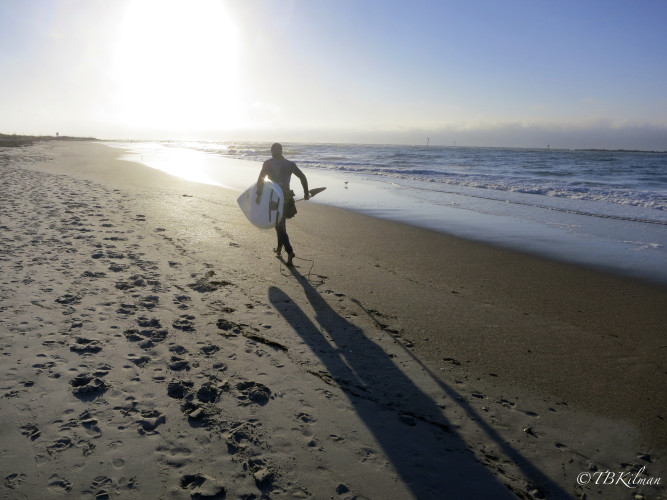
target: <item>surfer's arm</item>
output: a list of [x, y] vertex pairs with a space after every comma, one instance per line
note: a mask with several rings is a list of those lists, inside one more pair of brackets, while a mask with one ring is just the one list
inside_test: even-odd
[[304, 191], [304, 199], [308, 200], [310, 197], [307, 178], [306, 177], [304, 173], [295, 165], [294, 166], [293, 174], [297, 176], [300, 180]]
[[261, 196], [263, 190], [264, 180], [268, 172], [268, 166], [265, 161], [261, 170], [257, 181], [256, 198], [256, 203], [259, 203]]

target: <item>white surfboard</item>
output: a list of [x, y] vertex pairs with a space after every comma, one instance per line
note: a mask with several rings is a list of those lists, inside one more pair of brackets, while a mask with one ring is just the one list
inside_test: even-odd
[[283, 212], [284, 198], [281, 187], [269, 180], [265, 180], [261, 196], [259, 203], [256, 202], [257, 184], [254, 184], [241, 194], [237, 201], [241, 209], [251, 223], [262, 229], [269, 229], [275, 227], [277, 223], [282, 217]]

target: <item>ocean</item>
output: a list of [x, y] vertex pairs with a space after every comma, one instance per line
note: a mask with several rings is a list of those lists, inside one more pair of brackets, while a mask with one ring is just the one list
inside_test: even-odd
[[[284, 154], [306, 172], [311, 187], [328, 187], [313, 202], [333, 205], [450, 234], [564, 261], [571, 262], [667, 285], [667, 153], [583, 150], [336, 144], [284, 143]], [[269, 143], [232, 142], [170, 142], [107, 143], [128, 150], [125, 157], [191, 180], [224, 186], [240, 192], [255, 180], [262, 162], [269, 157]], [[302, 189], [295, 178], [291, 186], [298, 195]]]

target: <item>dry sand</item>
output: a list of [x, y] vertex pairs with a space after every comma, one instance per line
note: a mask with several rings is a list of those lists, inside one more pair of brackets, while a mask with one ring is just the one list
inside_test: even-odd
[[275, 234], [254, 229], [237, 209], [234, 192], [182, 181], [142, 166], [118, 160], [119, 151], [94, 143], [54, 141], [0, 151], [0, 354], [0, 476], [1, 498], [370, 498], [661, 498], [665, 497], [667, 296], [665, 289], [315, 204], [302, 204], [288, 227], [298, 258], [291, 270], [272, 254]]

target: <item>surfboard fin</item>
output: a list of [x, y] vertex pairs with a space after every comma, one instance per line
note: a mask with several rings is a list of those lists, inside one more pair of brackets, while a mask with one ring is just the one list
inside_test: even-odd
[[[320, 188], [316, 188], [309, 190], [309, 194], [311, 198], [315, 196], [317, 194], [325, 190], [327, 188], [325, 187], [318, 187]], [[295, 201], [301, 201], [306, 198], [302, 198], [297, 200]]]

